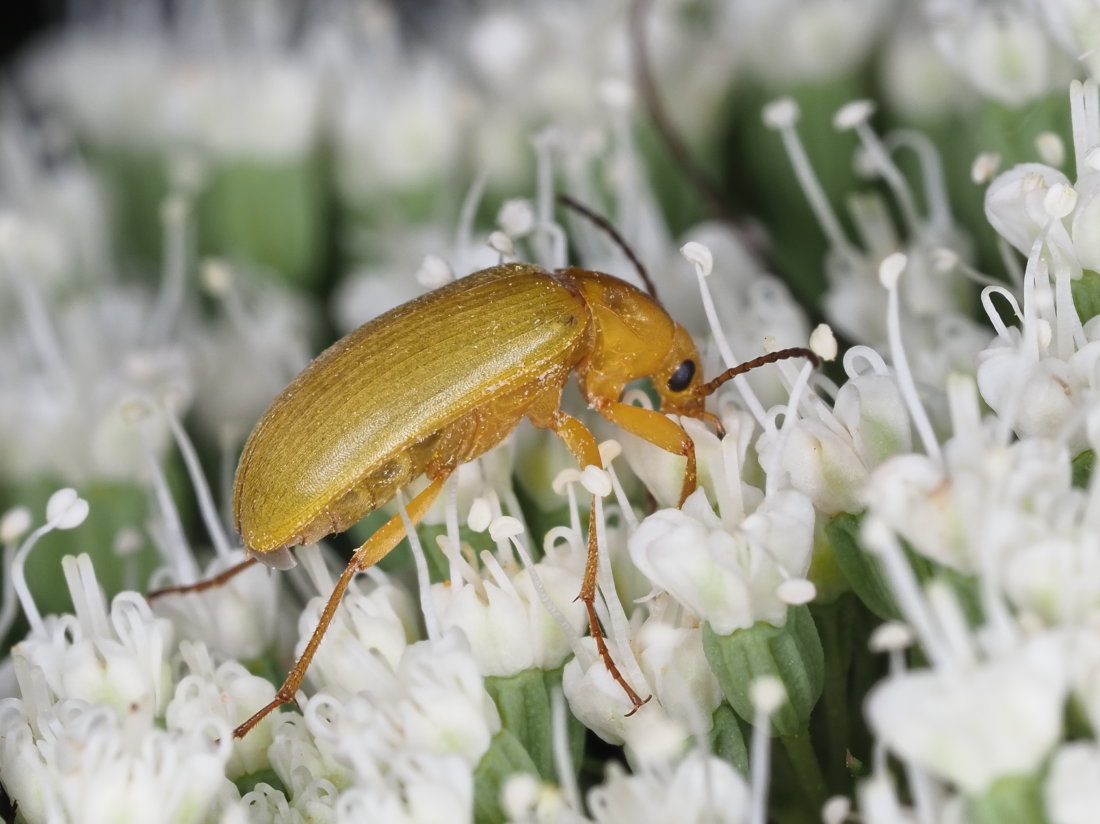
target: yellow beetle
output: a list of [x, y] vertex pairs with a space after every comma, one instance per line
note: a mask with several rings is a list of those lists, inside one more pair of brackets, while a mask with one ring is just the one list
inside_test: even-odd
[[[687, 460], [680, 503], [696, 488], [695, 446], [681, 425], [662, 413], [718, 420], [704, 410], [705, 397], [727, 379], [762, 363], [795, 356], [815, 357], [806, 349], [781, 350], [728, 370], [710, 383], [702, 383], [697, 349], [688, 331], [671, 319], [654, 297], [611, 275], [575, 268], [547, 272], [533, 264], [504, 264], [474, 273], [385, 313], [335, 343], [308, 366], [273, 402], [246, 441], [234, 482], [234, 518], [250, 560], [199, 587], [222, 581], [256, 559], [280, 569], [294, 565], [289, 549], [347, 529], [419, 476], [426, 475], [430, 482], [406, 507], [412, 525], [422, 520], [454, 469], [500, 443], [523, 417], [558, 434], [582, 466], [602, 466], [596, 439], [583, 423], [560, 409], [561, 392], [574, 371], [588, 404], [604, 418]], [[276, 707], [291, 701], [352, 577], [389, 553], [407, 533], [399, 514], [390, 519], [356, 550], [338, 581], [309, 642], [273, 700], [234, 731], [239, 738]], [[619, 673], [604, 642], [594, 606], [596, 587], [596, 545], [593, 519], [588, 535], [589, 553], [580, 593], [600, 655], [636, 708], [645, 703]], [[661, 412], [623, 404], [619, 399], [627, 382], [650, 377], [661, 402]]]

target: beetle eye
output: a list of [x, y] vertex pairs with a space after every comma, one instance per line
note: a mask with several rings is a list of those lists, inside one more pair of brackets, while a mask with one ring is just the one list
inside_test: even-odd
[[678, 392], [685, 390], [690, 385], [695, 373], [695, 364], [693, 360], [689, 359], [679, 364], [669, 379], [667, 384], [669, 391]]

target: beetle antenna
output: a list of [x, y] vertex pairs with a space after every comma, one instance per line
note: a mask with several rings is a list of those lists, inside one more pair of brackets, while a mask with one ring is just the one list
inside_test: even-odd
[[713, 393], [721, 386], [733, 378], [761, 366], [796, 357], [806, 357], [815, 367], [820, 367], [821, 361], [818, 355], [810, 349], [802, 347], [793, 347], [772, 352], [742, 363], [728, 369], [720, 374], [712, 380], [698, 387], [696, 394], [705, 397]]
[[557, 194], [558, 201], [563, 205], [583, 216], [607, 234], [627, 257], [635, 268], [643, 282], [649, 295], [660, 304], [654, 283], [650, 277], [646, 268], [622, 235], [612, 224], [609, 220], [573, 198], [565, 194]]

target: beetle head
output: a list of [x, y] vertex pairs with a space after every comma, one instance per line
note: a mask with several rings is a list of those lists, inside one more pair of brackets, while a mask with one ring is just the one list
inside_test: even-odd
[[700, 391], [703, 381], [702, 365], [697, 348], [691, 336], [685, 328], [673, 321], [672, 343], [661, 365], [650, 376], [655, 390], [661, 399], [661, 412], [699, 418], [705, 417], [704, 407], [706, 395]]

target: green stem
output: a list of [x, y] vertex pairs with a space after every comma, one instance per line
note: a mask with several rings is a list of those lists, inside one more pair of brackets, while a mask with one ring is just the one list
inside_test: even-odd
[[828, 791], [825, 779], [813, 748], [808, 726], [798, 733], [779, 738], [795, 775], [801, 787], [803, 796], [811, 810], [818, 814], [828, 797]]
[[830, 791], [837, 794], [850, 792], [850, 779], [846, 762], [849, 732], [849, 671], [852, 655], [852, 643], [854, 630], [853, 609], [854, 596], [845, 593], [833, 604], [826, 605], [813, 611], [823, 647], [825, 672], [823, 694], [817, 708], [818, 714], [816, 730], [824, 740], [818, 739], [818, 744], [824, 746], [821, 753]]

